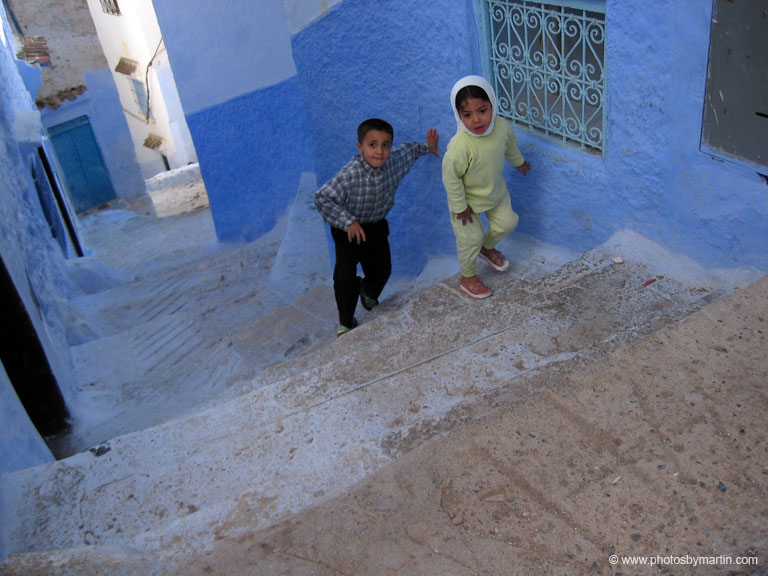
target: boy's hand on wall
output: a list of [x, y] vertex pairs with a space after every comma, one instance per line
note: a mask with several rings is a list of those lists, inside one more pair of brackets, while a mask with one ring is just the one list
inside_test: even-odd
[[524, 163], [519, 166], [515, 168], [524, 175], [527, 175], [528, 171], [530, 171], [531, 167], [529, 162], [525, 161]]
[[364, 231], [361, 225], [356, 220], [351, 224], [350, 224], [347, 230], [348, 237], [349, 243], [356, 239], [358, 245], [359, 243], [366, 241], [366, 236]]
[[432, 128], [427, 131], [427, 142], [430, 152], [438, 157], [441, 157], [441, 153], [439, 152], [438, 147], [439, 135], [436, 129]]

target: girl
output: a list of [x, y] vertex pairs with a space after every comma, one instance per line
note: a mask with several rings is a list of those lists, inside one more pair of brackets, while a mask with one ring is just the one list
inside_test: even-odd
[[[497, 115], [496, 95], [490, 83], [480, 76], [466, 76], [455, 84], [451, 93], [451, 102], [457, 123], [457, 132], [449, 143], [442, 164], [442, 179], [447, 193], [452, 225], [456, 238], [458, 256], [461, 272], [460, 289], [470, 297], [480, 299], [490, 297], [492, 290], [480, 281], [476, 273], [476, 260], [479, 256], [497, 271], [505, 271], [510, 263], [495, 247], [500, 240], [515, 229], [519, 219], [513, 210], [507, 186], [502, 174], [505, 158], [525, 176], [531, 166], [521, 155], [512, 125]], [[479, 213], [485, 213], [489, 225], [485, 231]]]

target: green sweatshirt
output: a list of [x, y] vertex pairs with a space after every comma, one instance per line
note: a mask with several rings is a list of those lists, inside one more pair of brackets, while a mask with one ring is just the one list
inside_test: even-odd
[[475, 213], [485, 212], [497, 205], [508, 191], [506, 182], [502, 174], [505, 157], [515, 168], [524, 163], [524, 159], [518, 147], [515, 133], [512, 125], [503, 118], [495, 116], [493, 129], [489, 134], [482, 136], [473, 136], [462, 130], [457, 131], [449, 143], [442, 162], [442, 173], [443, 183], [447, 193], [450, 212], [456, 214], [464, 211], [468, 204]]

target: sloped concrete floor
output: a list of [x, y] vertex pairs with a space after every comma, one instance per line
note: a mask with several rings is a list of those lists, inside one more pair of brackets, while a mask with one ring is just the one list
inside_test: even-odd
[[[264, 530], [255, 530], [217, 541], [212, 550], [186, 557], [173, 575], [346, 575], [687, 574], [768, 574], [768, 357], [768, 277], [581, 370], [547, 384], [548, 391], [521, 401], [510, 390], [496, 390], [472, 408], [464, 425], [432, 440], [338, 496]], [[657, 563], [653, 566], [631, 566], [628, 557]]]
[[[286, 221], [279, 222], [271, 232], [252, 244], [222, 243], [217, 241], [204, 187], [197, 171], [185, 169], [151, 187], [151, 202], [121, 203], [87, 214], [81, 220], [82, 234], [90, 257], [71, 262], [74, 277], [85, 287], [71, 305], [77, 320], [68, 334], [79, 387], [78, 409], [71, 434], [48, 440], [58, 458], [69, 456], [118, 436], [158, 424], [206, 402], [242, 381], [248, 381], [265, 367], [332, 341], [336, 319], [330, 287], [313, 275], [314, 288], [294, 299], [286, 298], [286, 288], [271, 285], [270, 274], [286, 231]], [[322, 224], [317, 221], [314, 232], [322, 236]]]
[[[561, 371], [530, 373], [524, 387], [500, 387], [477, 396], [453, 425], [337, 495], [266, 527], [260, 517], [267, 502], [242, 501], [239, 511], [215, 531], [212, 546], [147, 551], [129, 547], [101, 546], [74, 547], [49, 554], [14, 555], [0, 567], [0, 574], [196, 574], [387, 575], [644, 574], [765, 574], [768, 549], [768, 459], [767, 380], [768, 282], [768, 277], [642, 339], [636, 339], [599, 360]], [[629, 557], [657, 564], [644, 567], [625, 565]]]
[[[48, 481], [30, 482], [46, 521], [21, 518], [29, 551], [62, 548], [59, 552], [13, 556], [0, 573], [133, 574], [430, 574], [639, 573], [608, 564], [606, 550], [650, 550], [658, 544], [662, 556], [677, 555], [676, 544], [688, 550], [765, 550], [765, 510], [758, 498], [765, 472], [764, 425], [754, 416], [764, 410], [764, 352], [765, 284], [755, 285], [715, 305], [743, 296], [751, 299], [725, 311], [727, 318], [748, 305], [756, 310], [754, 321], [730, 332], [706, 314], [714, 304], [675, 325], [669, 325], [723, 295], [704, 283], [683, 284], [642, 263], [604, 264], [607, 257], [627, 244], [608, 247], [533, 283], [513, 275], [488, 277], [498, 290], [493, 302], [469, 302], [455, 290], [455, 278], [408, 298], [395, 296], [381, 315], [351, 334], [377, 365], [358, 375], [360, 362], [339, 353], [342, 340], [266, 370], [227, 392], [213, 419], [203, 413], [191, 416], [187, 427], [166, 427], [104, 444], [104, 455], [85, 454], [61, 463]], [[727, 444], [726, 391], [747, 406], [736, 440], [754, 428], [756, 444]], [[333, 438], [335, 424], [350, 430], [338, 438], [358, 438], [339, 462]], [[446, 329], [429, 323], [446, 318], [465, 325], [465, 330]], [[716, 570], [695, 572], [676, 566], [665, 573], [731, 573]], [[363, 419], [365, 438], [354, 432], [354, 419]], [[733, 514], [749, 510], [747, 529]], [[389, 402], [371, 403], [377, 388]], [[705, 321], [674, 334], [704, 313]], [[103, 464], [114, 458], [115, 473], [105, 472]], [[438, 404], [449, 409], [445, 416], [429, 410]], [[229, 499], [237, 504], [235, 509], [216, 507]], [[208, 467], [202, 478], [195, 461]], [[483, 321], [470, 320], [479, 307]], [[246, 475], [231, 483], [236, 470]], [[643, 288], [646, 277], [658, 282]], [[345, 412], [343, 398], [353, 401]]]

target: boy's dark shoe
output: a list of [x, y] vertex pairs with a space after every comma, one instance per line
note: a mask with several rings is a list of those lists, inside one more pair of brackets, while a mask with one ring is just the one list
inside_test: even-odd
[[367, 311], [371, 311], [373, 307], [377, 306], [380, 303], [377, 299], [370, 296], [365, 293], [362, 288], [362, 278], [358, 277], [358, 282], [360, 286], [360, 300], [362, 305]]
[[341, 335], [345, 334], [358, 326], [358, 322], [357, 322], [356, 318], [353, 318], [353, 326], [349, 327], [341, 323], [338, 324], [337, 331], [337, 337], [341, 336]]

